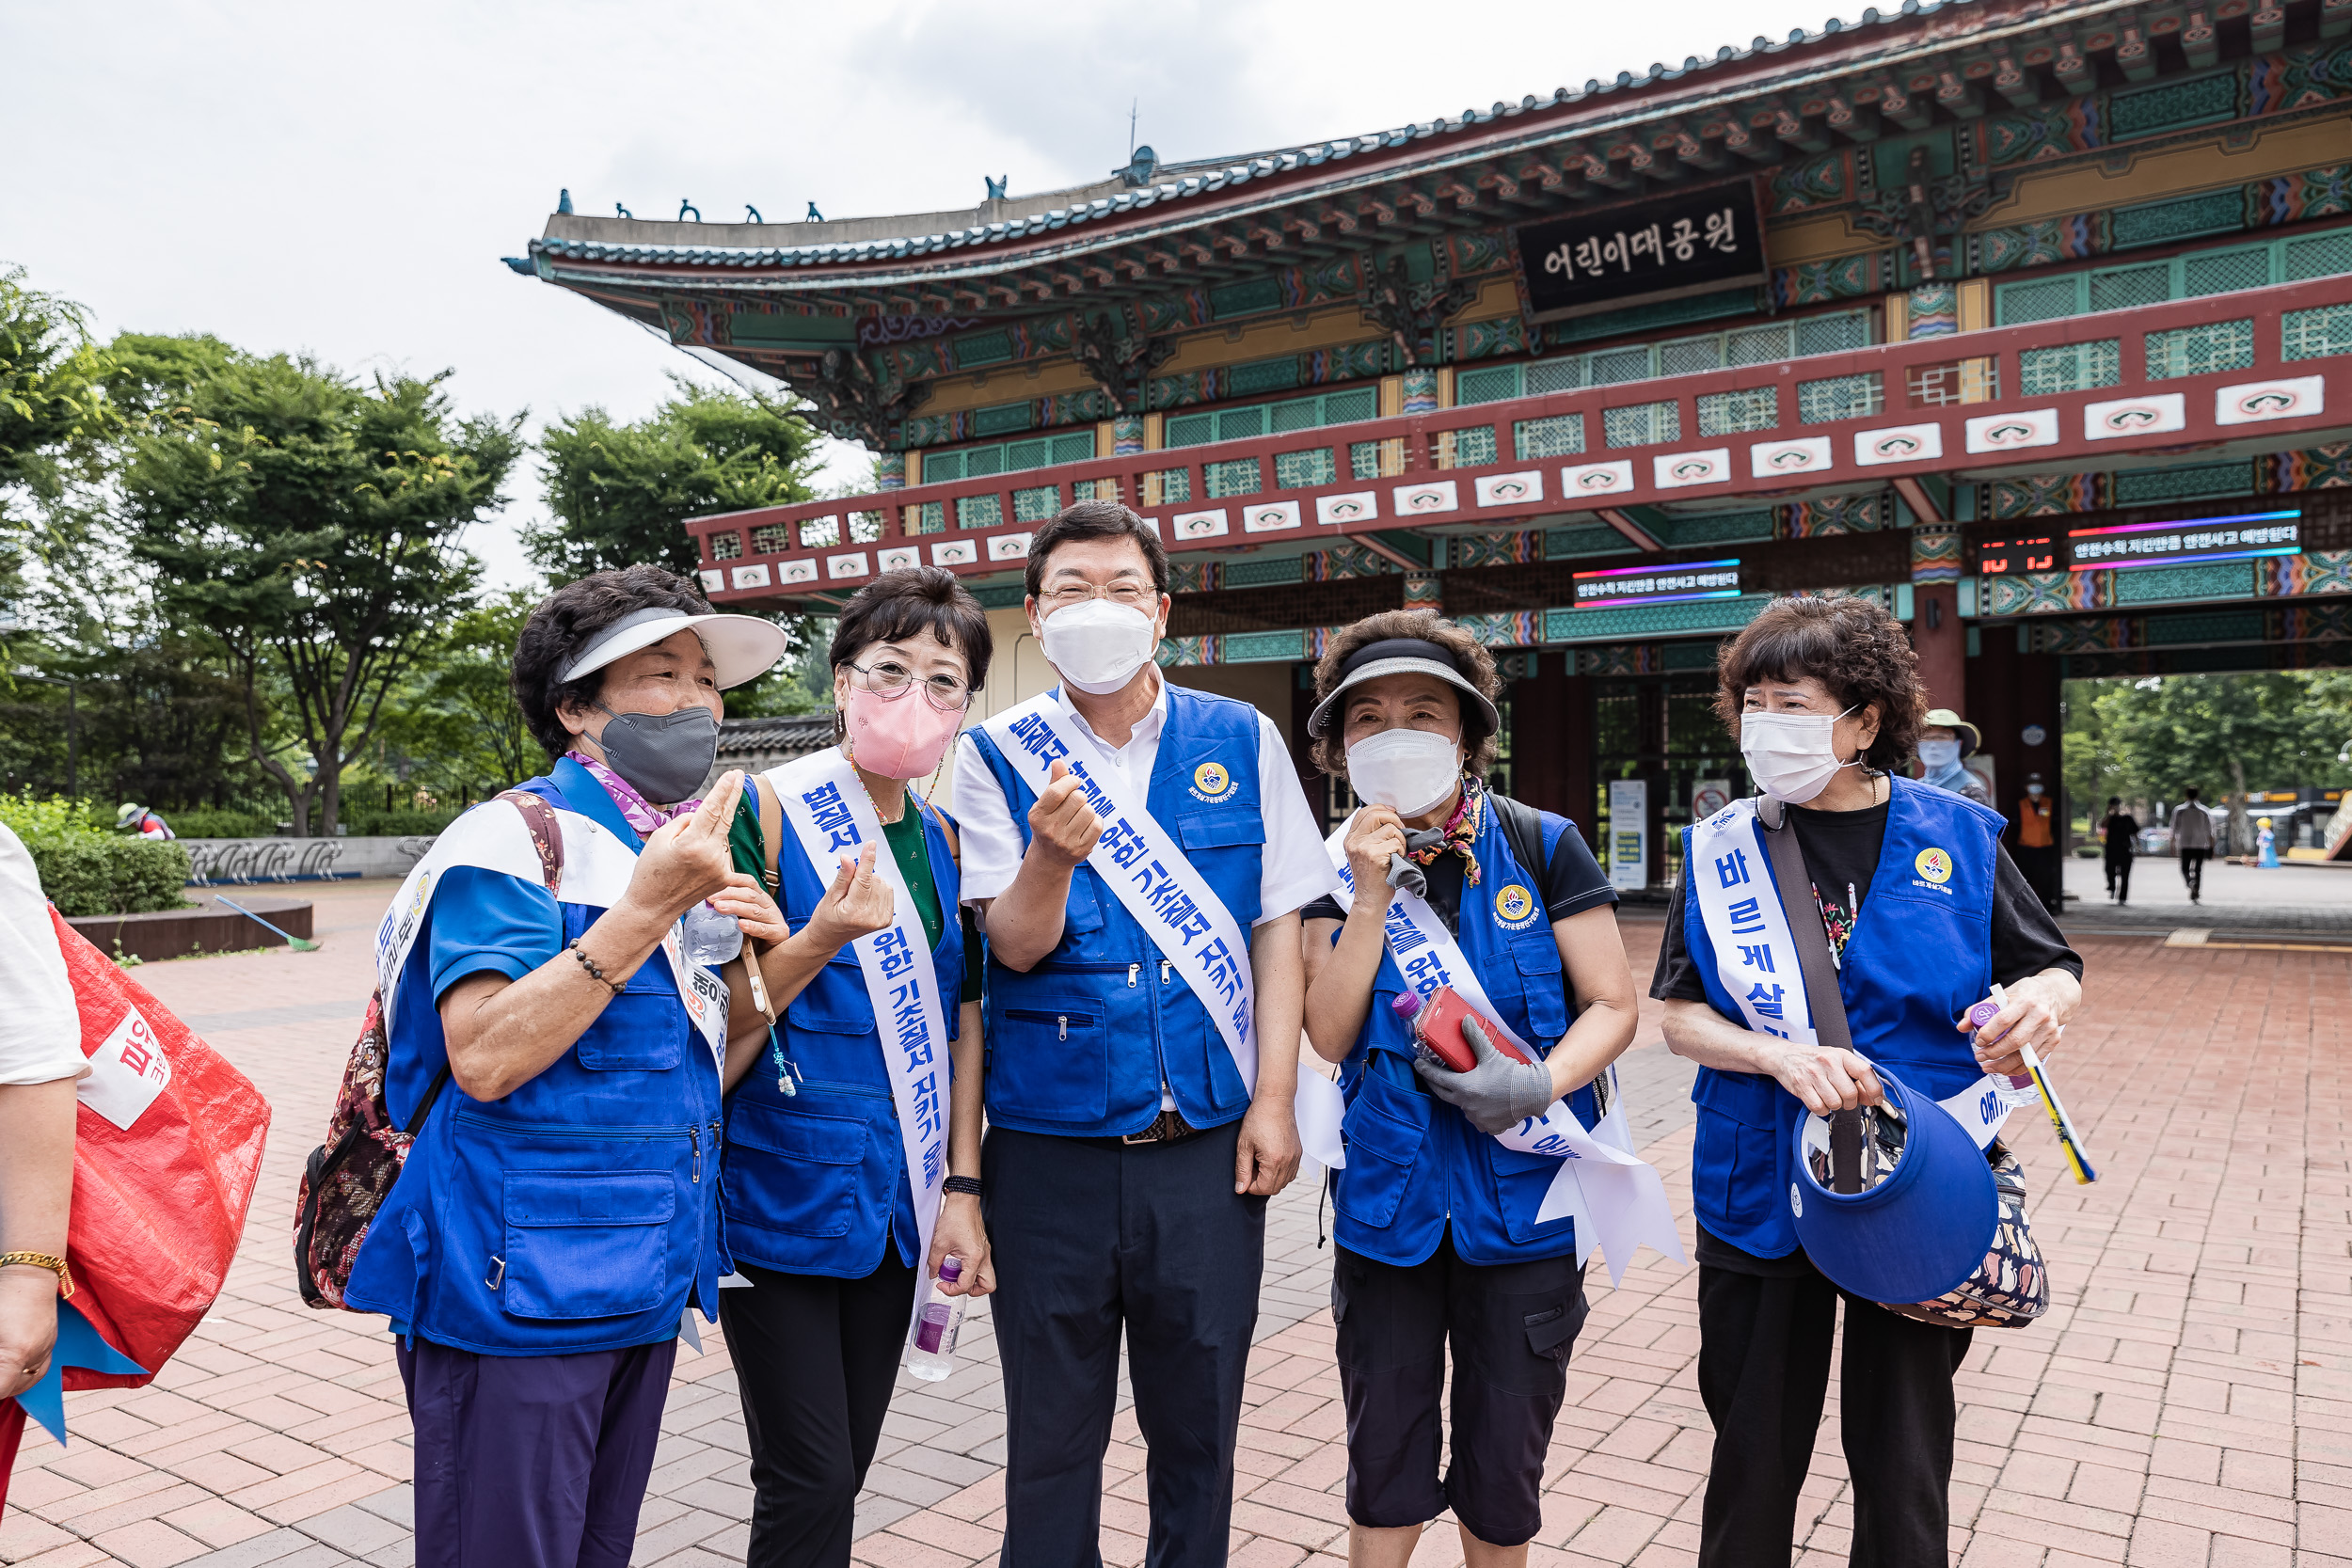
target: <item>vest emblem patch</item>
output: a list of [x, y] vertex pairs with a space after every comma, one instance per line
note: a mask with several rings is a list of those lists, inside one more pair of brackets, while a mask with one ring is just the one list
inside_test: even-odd
[[1516, 929], [1527, 924], [1535, 911], [1535, 901], [1530, 890], [1521, 884], [1510, 883], [1500, 889], [1495, 895], [1495, 911], [1499, 921], [1507, 927]]
[[1192, 793], [1199, 799], [1209, 801], [1222, 800], [1233, 792], [1234, 782], [1226, 768], [1216, 762], [1207, 762], [1199, 766], [1194, 772]]
[[1941, 848], [1931, 847], [1920, 851], [1915, 859], [1915, 866], [1919, 876], [1929, 882], [1939, 886], [1947, 882], [1952, 874], [1953, 864], [1949, 854]]

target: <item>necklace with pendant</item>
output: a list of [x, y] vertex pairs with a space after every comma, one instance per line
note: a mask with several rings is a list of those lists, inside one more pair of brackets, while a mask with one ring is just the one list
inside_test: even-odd
[[[879, 807], [866, 784], [864, 773], [854, 763], [853, 757], [845, 750], [845, 759], [851, 761], [852, 771], [876, 817], [885, 827], [896, 824], [891, 820], [882, 818]], [[906, 804], [906, 792], [902, 789], [900, 814], [903, 818]]]

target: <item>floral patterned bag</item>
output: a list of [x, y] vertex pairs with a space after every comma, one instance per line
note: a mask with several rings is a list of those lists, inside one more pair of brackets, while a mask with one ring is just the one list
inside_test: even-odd
[[1975, 1275], [1935, 1301], [1915, 1304], [1880, 1304], [1897, 1314], [1945, 1326], [2010, 1328], [2026, 1326], [2048, 1311], [2049, 1298], [2045, 1267], [2025, 1207], [2026, 1188], [2023, 1167], [2013, 1152], [1996, 1138], [1986, 1150], [1995, 1182], [1999, 1217], [1991, 1247]]

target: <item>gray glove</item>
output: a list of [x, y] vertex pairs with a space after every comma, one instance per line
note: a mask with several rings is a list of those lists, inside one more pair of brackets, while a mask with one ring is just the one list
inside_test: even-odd
[[[1427, 895], [1426, 874], [1422, 868], [1405, 855], [1391, 854], [1387, 884], [1423, 898]], [[1445, 834], [1440, 827], [1409, 832], [1406, 836], [1407, 853], [1416, 853], [1442, 841]]]
[[1465, 1019], [1461, 1029], [1476, 1058], [1470, 1070], [1456, 1073], [1426, 1050], [1416, 1055], [1415, 1069], [1435, 1095], [1458, 1108], [1481, 1132], [1492, 1135], [1509, 1130], [1528, 1118], [1543, 1115], [1555, 1099], [1549, 1069], [1541, 1064], [1518, 1062], [1499, 1053], [1474, 1019]]

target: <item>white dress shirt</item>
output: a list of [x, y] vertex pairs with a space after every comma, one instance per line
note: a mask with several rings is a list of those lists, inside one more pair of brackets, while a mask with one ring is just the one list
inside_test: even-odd
[[[1301, 789], [1286, 745], [1272, 721], [1261, 713], [1257, 766], [1264, 839], [1257, 925], [1294, 911], [1339, 886], [1339, 878], [1324, 847], [1324, 835]], [[1013, 882], [1025, 844], [1002, 788], [968, 733], [961, 738], [952, 786], [953, 805], [961, 841], [961, 898], [966, 904], [999, 897]], [[1138, 721], [1124, 746], [1110, 748], [1064, 698], [1059, 705], [1077, 732], [1100, 750], [1102, 765], [1136, 781], [1138, 793], [1148, 792], [1168, 708], [1168, 683], [1155, 669], [1151, 673], [1159, 686], [1151, 710]]]
[[84, 1077], [89, 1069], [82, 1051], [78, 1011], [36, 867], [23, 844], [9, 829], [0, 824], [0, 1085], [32, 1085]]

